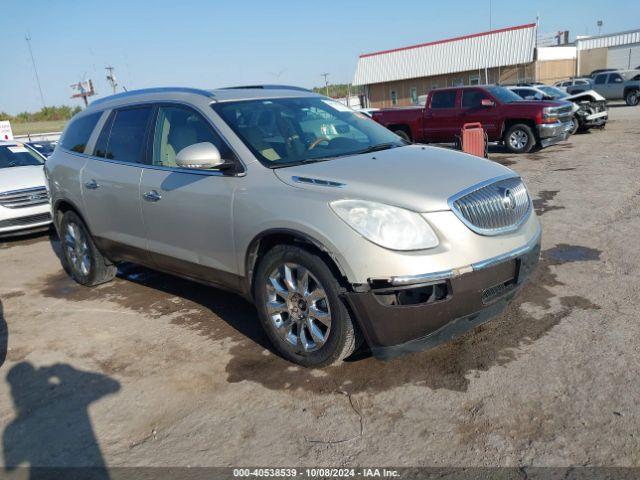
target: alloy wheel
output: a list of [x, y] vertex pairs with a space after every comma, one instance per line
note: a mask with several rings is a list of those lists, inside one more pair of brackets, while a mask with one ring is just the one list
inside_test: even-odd
[[513, 149], [520, 150], [524, 149], [527, 144], [529, 140], [528, 134], [522, 130], [514, 130], [509, 137], [509, 144]]
[[303, 266], [293, 263], [284, 263], [275, 268], [269, 276], [266, 284], [267, 298], [266, 306], [271, 325], [276, 333], [291, 347], [304, 353], [316, 351], [326, 343], [331, 329], [331, 313], [327, 294], [321, 284], [313, 274]]
[[87, 239], [82, 230], [76, 223], [71, 222], [67, 224], [65, 235], [65, 246], [67, 254], [67, 257], [73, 269], [78, 273], [84, 276], [88, 275], [90, 270], [91, 264], [89, 253], [89, 248]]

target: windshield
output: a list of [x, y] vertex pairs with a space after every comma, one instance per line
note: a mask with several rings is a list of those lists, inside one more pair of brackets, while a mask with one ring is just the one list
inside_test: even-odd
[[49, 157], [54, 151], [56, 145], [51, 142], [41, 142], [37, 143], [28, 143], [28, 145], [46, 157]]
[[510, 103], [522, 101], [523, 99], [518, 95], [512, 91], [504, 87], [494, 86], [490, 86], [485, 88], [496, 98], [502, 103]]
[[563, 98], [569, 95], [565, 92], [555, 87], [551, 86], [544, 85], [540, 85], [539, 84], [538, 89], [543, 91], [543, 92], [554, 100]]
[[214, 109], [266, 167], [274, 168], [397, 147], [408, 145], [405, 141], [363, 114], [356, 112], [334, 100], [317, 97], [282, 98], [229, 102], [224, 102], [212, 105]]
[[43, 160], [35, 153], [23, 146], [19, 145], [11, 145], [9, 146], [0, 146], [0, 168], [6, 168], [26, 166], [35, 166], [43, 164]]

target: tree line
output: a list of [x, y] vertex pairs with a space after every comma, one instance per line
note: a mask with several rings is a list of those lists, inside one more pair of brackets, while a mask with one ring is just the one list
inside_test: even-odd
[[[349, 91], [351, 95], [356, 95], [360, 94], [360, 87], [355, 87], [347, 83], [345, 84], [328, 84], [328, 96], [335, 98], [344, 98], [348, 96]], [[313, 92], [318, 93], [323, 95], [327, 95], [327, 87], [323, 86], [321, 87], [313, 87]]]
[[60, 106], [56, 106], [44, 107], [36, 112], [21, 112], [15, 115], [11, 115], [5, 112], [0, 112], [0, 120], [8, 120], [14, 123], [22, 123], [46, 121], [52, 121], [67, 120], [83, 109], [79, 106], [72, 107], [64, 105]]

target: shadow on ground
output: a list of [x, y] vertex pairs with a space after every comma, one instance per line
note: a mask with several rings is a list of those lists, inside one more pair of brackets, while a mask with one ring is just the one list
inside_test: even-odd
[[[599, 252], [578, 246], [564, 245], [543, 252], [541, 261], [529, 283], [502, 316], [454, 341], [422, 353], [382, 363], [364, 354], [343, 364], [319, 370], [304, 369], [287, 362], [274, 354], [259, 324], [255, 308], [241, 297], [141, 267], [126, 264], [121, 267], [118, 276], [113, 282], [92, 289], [79, 286], [62, 272], [48, 277], [39, 287], [45, 296], [65, 299], [71, 302], [82, 302], [88, 300], [107, 300], [164, 322], [168, 318], [174, 323], [191, 329], [214, 341], [230, 338], [235, 341], [230, 349], [232, 357], [226, 367], [229, 383], [252, 381], [274, 390], [302, 389], [320, 393], [374, 391], [386, 390], [405, 384], [421, 385], [434, 389], [467, 390], [469, 376], [497, 365], [503, 365], [518, 358], [524, 346], [540, 338], [575, 309], [599, 309], [586, 298], [575, 296], [557, 296], [553, 289], [562, 285], [554, 270], [569, 261], [599, 261]], [[519, 307], [525, 302], [548, 312], [536, 319]], [[551, 301], [555, 296], [560, 308], [552, 308]]]
[[21, 465], [30, 464], [30, 479], [43, 478], [53, 478], [50, 467], [91, 467], [91, 479], [109, 479], [105, 462], [92, 426], [88, 411], [89, 405], [103, 397], [118, 391], [121, 385], [115, 380], [102, 374], [79, 370], [66, 363], [37, 368], [29, 362], [21, 362], [12, 366], [7, 375], [15, 408], [16, 416], [6, 427], [3, 433], [3, 449], [5, 470], [10, 471]]

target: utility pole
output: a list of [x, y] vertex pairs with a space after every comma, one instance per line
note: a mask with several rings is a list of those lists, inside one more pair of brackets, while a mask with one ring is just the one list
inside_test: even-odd
[[114, 73], [114, 67], [110, 66], [105, 67], [105, 68], [108, 72], [106, 76], [107, 81], [110, 83], [112, 90], [113, 94], [115, 94], [118, 85], [116, 77]]
[[46, 107], [44, 98], [38, 74], [34, 57], [31, 46], [31, 38], [28, 33], [24, 36], [27, 43], [35, 74], [37, 84], [39, 91], [42, 104], [43, 108]]
[[326, 95], [328, 98], [329, 94], [329, 90], [327, 76], [328, 78], [329, 73], [324, 73], [320, 75], [323, 76], [325, 81]]

